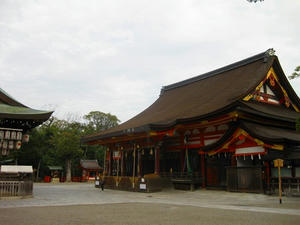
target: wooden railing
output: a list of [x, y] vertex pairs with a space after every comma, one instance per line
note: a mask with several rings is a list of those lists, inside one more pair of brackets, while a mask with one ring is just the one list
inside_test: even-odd
[[[282, 192], [287, 195], [289, 194], [296, 193], [300, 193], [300, 177], [282, 177]], [[271, 193], [273, 193], [278, 192], [278, 179], [277, 177], [273, 177], [271, 178], [270, 189]]]
[[14, 181], [10, 180], [6, 181], [4, 180], [0, 180], [0, 197], [22, 196], [28, 196], [32, 195], [33, 186], [33, 182], [31, 180], [19, 181]]
[[175, 178], [178, 179], [182, 178], [186, 179], [190, 179], [201, 180], [201, 175], [198, 173], [179, 172], [172, 172], [174, 173], [166, 172], [161, 172], [160, 175], [161, 177], [173, 179]]

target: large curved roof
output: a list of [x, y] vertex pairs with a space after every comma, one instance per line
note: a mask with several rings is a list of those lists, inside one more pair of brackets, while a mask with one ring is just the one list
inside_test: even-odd
[[276, 70], [283, 85], [287, 90], [292, 101], [300, 108], [300, 102], [298, 97], [293, 90], [283, 73], [277, 57], [269, 54], [269, 50], [251, 57], [205, 74], [194, 77], [162, 88], [160, 97], [150, 106], [138, 115], [118, 126], [105, 131], [84, 137], [82, 142], [87, 142], [106, 137], [118, 136], [128, 132], [132, 133], [156, 127], [167, 127], [185, 121], [199, 119], [215, 113], [220, 112], [232, 106], [237, 103], [248, 94], [263, 80], [272, 66]]

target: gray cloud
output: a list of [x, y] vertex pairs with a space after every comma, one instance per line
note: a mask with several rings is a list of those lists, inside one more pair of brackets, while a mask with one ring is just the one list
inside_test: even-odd
[[[2, 0], [0, 6], [0, 61], [1, 87], [20, 101], [34, 108], [55, 108], [57, 117], [64, 117], [70, 113], [83, 115], [94, 109], [115, 114], [124, 122], [147, 107], [158, 97], [161, 86], [176, 82], [220, 67], [261, 52], [271, 47], [275, 48], [285, 71], [288, 76], [300, 62], [299, 23], [298, 14], [300, 7], [300, 1], [285, 2], [278, 0], [250, 4], [246, 0], [224, 1], [220, 0], [204, 1], [185, 1], [169, 0], [157, 2], [142, 0], [124, 1], [120, 0], [112, 1], [51, 0], [46, 1], [38, 0]], [[291, 82], [297, 93], [300, 93], [299, 79]]]

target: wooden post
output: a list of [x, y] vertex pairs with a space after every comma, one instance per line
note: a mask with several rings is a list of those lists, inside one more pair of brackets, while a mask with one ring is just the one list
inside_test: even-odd
[[180, 158], [181, 172], [183, 173], [184, 172], [185, 160], [185, 150], [181, 150], [180, 153]]
[[278, 166], [278, 172], [279, 186], [279, 201], [281, 205], [282, 203], [282, 196], [281, 181], [281, 177], [280, 166]]
[[112, 174], [112, 152], [109, 148], [108, 154], [109, 154], [108, 169], [108, 176], [111, 176]]
[[233, 154], [231, 157], [231, 166], [237, 166], [237, 159]]
[[117, 179], [116, 184], [117, 188], [119, 184], [119, 162], [120, 162], [118, 157], [117, 162]]
[[201, 184], [202, 188], [205, 188], [206, 186], [206, 180], [205, 165], [206, 167], [205, 162], [205, 155], [203, 154], [201, 154], [201, 170], [202, 180]]
[[135, 187], [135, 176], [136, 162], [136, 146], [134, 143], [133, 156], [133, 171], [132, 178], [133, 182], [132, 180], [133, 183], [132, 184], [133, 190]]
[[265, 175], [267, 186], [268, 191], [270, 188], [270, 165], [268, 161], [267, 161], [263, 164], [265, 164], [266, 170], [266, 175]]
[[122, 176], [126, 175], [124, 173], [125, 170], [124, 169], [124, 151], [122, 151], [121, 154], [121, 176]]
[[138, 177], [141, 177], [141, 173], [142, 175], [141, 170], [141, 149], [139, 149], [138, 152], [138, 168], [137, 166]]
[[279, 193], [279, 203], [282, 204], [282, 193], [281, 178], [281, 173], [280, 168], [283, 167], [283, 160], [281, 159], [277, 159], [275, 160], [274, 161], [274, 167], [278, 167], [278, 177]]
[[103, 172], [102, 177], [103, 175], [102, 182], [103, 182], [105, 177], [106, 169], [106, 158], [107, 150], [105, 150], [104, 154], [104, 158], [103, 162], [104, 162], [103, 168]]
[[160, 151], [159, 147], [156, 147], [155, 150], [155, 174], [159, 175], [160, 173]]

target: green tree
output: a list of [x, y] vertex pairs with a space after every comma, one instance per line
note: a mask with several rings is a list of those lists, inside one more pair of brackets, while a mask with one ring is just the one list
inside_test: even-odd
[[299, 77], [300, 75], [300, 66], [299, 66], [297, 67], [296, 67], [293, 73], [291, 74], [293, 75], [288, 76], [289, 79], [293, 79]]
[[30, 141], [27, 143], [23, 143], [21, 149], [14, 152], [17, 156], [18, 162], [19, 164], [28, 165], [32, 165], [36, 171], [36, 175], [35, 179], [38, 180], [40, 175], [40, 169], [43, 168], [42, 174], [45, 175], [44, 170], [47, 165], [52, 165], [56, 162], [55, 155], [53, 151], [53, 146], [50, 141], [54, 133], [56, 128], [52, 124], [56, 119], [52, 116], [47, 122], [36, 128], [32, 129], [29, 133], [30, 137]]
[[91, 111], [91, 112], [83, 117], [86, 122], [86, 129], [85, 133], [88, 134], [100, 131], [106, 130], [113, 127], [118, 125], [120, 121], [119, 120], [115, 115], [111, 115], [110, 113], [105, 113], [98, 111]]
[[[98, 111], [92, 111], [83, 117], [85, 126], [84, 135], [88, 135], [114, 127], [118, 125], [120, 121], [116, 116], [109, 113], [105, 113]], [[84, 152], [84, 158], [87, 159], [97, 159], [100, 165], [103, 165], [103, 160], [104, 154], [103, 147], [101, 146], [84, 146], [85, 151]]]
[[103, 150], [101, 146], [81, 146], [80, 141], [80, 137], [110, 128], [118, 125], [119, 121], [117, 117], [108, 113], [93, 111], [84, 116], [84, 122], [62, 120], [52, 117], [47, 121], [38, 127], [30, 131], [30, 141], [27, 143], [23, 143], [21, 149], [13, 152], [8, 156], [0, 157], [0, 162], [6, 163], [10, 162], [11, 164], [18, 160], [18, 164], [29, 165], [33, 165], [33, 167], [36, 171], [36, 179], [49, 173], [48, 166], [64, 166], [66, 170], [66, 177], [69, 182], [71, 179], [71, 171], [76, 173], [80, 159], [84, 158], [87, 159], [98, 159], [99, 163], [101, 164], [103, 160]]
[[72, 160], [76, 159], [80, 159], [82, 156], [83, 152], [80, 145], [80, 137], [82, 134], [83, 129], [81, 124], [77, 122], [69, 123], [66, 121], [57, 121], [57, 125], [59, 129], [57, 129], [52, 138], [51, 141], [56, 151], [56, 154], [59, 159], [65, 161], [66, 177], [66, 182], [71, 182]]

